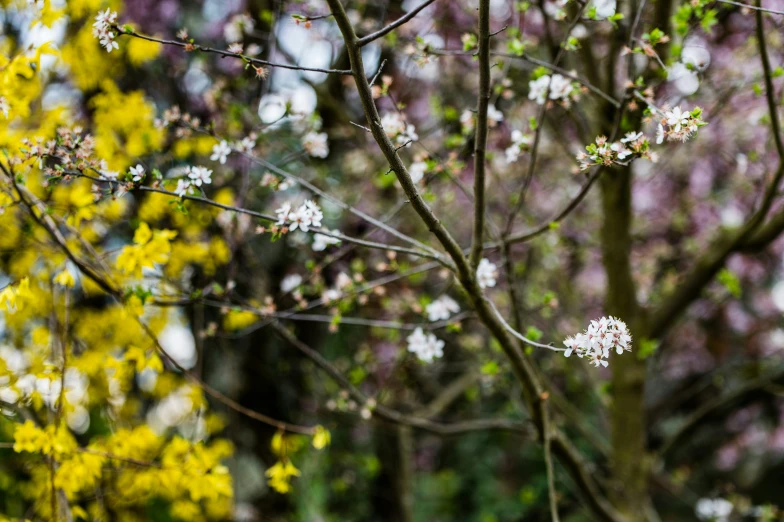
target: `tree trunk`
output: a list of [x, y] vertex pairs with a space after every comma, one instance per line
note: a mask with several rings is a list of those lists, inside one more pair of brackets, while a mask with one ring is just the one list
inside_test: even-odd
[[[632, 352], [613, 357], [611, 362], [613, 403], [611, 412], [612, 434], [612, 475], [611, 496], [617, 508], [632, 521], [643, 521], [650, 505], [647, 480], [649, 467], [646, 455], [646, 432], [643, 401], [645, 374], [645, 363]], [[607, 276], [606, 313], [619, 318], [626, 322], [636, 342], [645, 337], [646, 328], [644, 314], [637, 302], [630, 261], [631, 245], [631, 168], [607, 170], [602, 179], [601, 186], [604, 219], [602, 230], [603, 261]]]

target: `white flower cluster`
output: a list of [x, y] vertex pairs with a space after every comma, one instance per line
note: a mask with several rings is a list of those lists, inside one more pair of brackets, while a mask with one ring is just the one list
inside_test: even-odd
[[687, 42], [681, 52], [680, 60], [667, 69], [667, 80], [674, 83], [675, 88], [682, 94], [686, 96], [693, 94], [698, 90], [700, 82], [699, 73], [705, 70], [710, 65], [711, 57], [710, 53], [701, 43], [693, 41]]
[[498, 276], [497, 266], [486, 258], [482, 258], [476, 270], [476, 276], [478, 284], [482, 288], [494, 287], [496, 284], [496, 280]]
[[[77, 433], [84, 433], [89, 426], [89, 414], [84, 406], [88, 398], [88, 378], [76, 368], [67, 367], [63, 381], [53, 373], [46, 375], [39, 372], [34, 373], [28, 354], [10, 346], [0, 346], [0, 363], [6, 370], [0, 377], [0, 402], [8, 404], [28, 404], [33, 400], [39, 400], [51, 410], [56, 410], [61, 394], [70, 407], [65, 409], [68, 413], [66, 420], [70, 428]], [[63, 383], [65, 388], [63, 393]]]
[[591, 321], [587, 330], [572, 337], [567, 337], [563, 343], [567, 348], [564, 354], [568, 358], [574, 351], [580, 357], [588, 357], [593, 365], [607, 367], [610, 351], [614, 349], [619, 355], [626, 351], [631, 351], [632, 338], [625, 323], [619, 319], [610, 316]]
[[549, 87], [549, 99], [554, 100], [563, 100], [563, 104], [569, 105], [579, 92], [579, 88], [570, 79], [559, 74], [551, 75], [544, 75], [534, 80], [529, 82], [529, 99], [534, 100], [540, 105], [544, 104], [548, 96], [548, 85]]
[[457, 302], [447, 295], [443, 295], [426, 306], [426, 311], [429, 321], [433, 322], [434, 321], [447, 320], [452, 314], [460, 312], [460, 308]]
[[695, 510], [697, 516], [700, 520], [704, 520], [712, 522], [727, 522], [734, 506], [731, 502], [721, 498], [712, 499], [706, 498], [702, 498], [697, 502]]
[[322, 224], [323, 214], [319, 206], [311, 200], [308, 200], [294, 211], [290, 203], [285, 203], [275, 211], [278, 217], [277, 225], [288, 225], [289, 232], [299, 229], [307, 233], [311, 227], [320, 228]]
[[525, 134], [519, 130], [516, 129], [512, 131], [511, 138], [512, 142], [510, 146], [505, 149], [505, 157], [507, 163], [512, 163], [517, 161], [521, 153], [529, 148], [532, 141], [531, 135]]
[[216, 161], [222, 164], [225, 164], [228, 156], [231, 152], [231, 148], [226, 140], [222, 140], [221, 142], [213, 146], [212, 153], [209, 160]]
[[381, 124], [389, 138], [393, 140], [398, 146], [410, 146], [410, 142], [418, 141], [418, 137], [415, 126], [407, 123], [402, 115], [397, 112], [392, 112], [384, 115], [381, 120]]
[[563, 20], [566, 16], [565, 8], [569, 0], [555, 0], [545, 2], [544, 7], [545, 12], [556, 20], [559, 21]]
[[10, 110], [9, 104], [4, 96], [0, 96], [0, 112], [2, 112], [5, 118], [8, 119]]
[[105, 12], [101, 12], [95, 17], [95, 21], [93, 25], [93, 36], [99, 40], [101, 46], [105, 48], [110, 54], [113, 49], [119, 49], [119, 44], [115, 41], [116, 35], [112, 30], [112, 25], [115, 25], [117, 21], [117, 12], [114, 12], [107, 8]]
[[589, 14], [594, 11], [595, 19], [600, 20], [609, 18], [615, 15], [617, 7], [617, 0], [592, 0], [589, 6]]
[[657, 129], [657, 136], [656, 143], [660, 144], [666, 141], [678, 141], [683, 142], [687, 141], [696, 134], [698, 129], [707, 124], [701, 119], [702, 109], [696, 107], [691, 111], [683, 111], [677, 106], [672, 109], [664, 112]]
[[426, 162], [422, 161], [416, 161], [410, 165], [408, 171], [414, 184], [421, 181], [428, 170], [428, 166]]
[[226, 24], [223, 29], [225, 40], [230, 43], [234, 43], [242, 41], [245, 34], [250, 34], [253, 30], [255, 26], [255, 21], [247, 14], [242, 13], [238, 14], [235, 14]]
[[176, 194], [181, 197], [193, 191], [193, 187], [200, 187], [203, 185], [212, 183], [211, 175], [213, 171], [201, 166], [189, 166], [185, 168], [184, 173], [185, 177], [177, 180], [177, 186], [175, 190]]
[[487, 109], [487, 113], [488, 127], [492, 128], [498, 125], [498, 123], [502, 122], [504, 118], [502, 112], [496, 108], [494, 104], [489, 104]]
[[256, 145], [256, 140], [257, 136], [255, 133], [251, 133], [245, 137], [241, 140], [234, 143], [233, 148], [237, 151], [241, 153], [251, 153]]
[[[329, 246], [333, 245], [340, 244], [341, 240], [337, 238], [319, 233], [315, 233], [313, 238], [312, 249], [315, 251], [323, 251]], [[339, 230], [330, 231], [335, 234], [339, 233]]]
[[326, 133], [321, 133], [310, 131], [302, 139], [302, 144], [305, 151], [312, 157], [325, 158], [329, 155], [328, 138]]
[[350, 288], [355, 283], [350, 276], [344, 272], [340, 272], [335, 280], [334, 286], [322, 292], [321, 299], [324, 304], [334, 303], [340, 300], [344, 295], [346, 290]]
[[282, 279], [280, 284], [280, 288], [283, 293], [288, 293], [298, 288], [301, 284], [303, 280], [302, 276], [298, 274], [289, 274]]
[[586, 152], [581, 151], [577, 156], [581, 170], [585, 170], [594, 165], [603, 165], [608, 166], [614, 164], [624, 164], [624, 160], [629, 161], [636, 158], [645, 158], [651, 160], [655, 159], [649, 150], [649, 142], [642, 132], [631, 132], [626, 134], [624, 138], [614, 143], [609, 143], [604, 135], [597, 137], [595, 143], [591, 144], [586, 147]]
[[194, 402], [194, 388], [189, 385], [184, 385], [168, 394], [153, 408], [148, 412], [146, 420], [153, 430], [157, 433], [164, 433], [168, 429], [176, 427], [180, 434], [196, 440], [203, 440], [206, 436], [206, 427], [203, 414]]
[[435, 335], [430, 333], [425, 334], [419, 326], [412, 334], [407, 337], [408, 351], [415, 354], [420, 360], [425, 362], [430, 363], [435, 359], [443, 356], [444, 341], [438, 339]]
[[129, 168], [129, 174], [134, 182], [139, 182], [143, 180], [145, 176], [145, 169], [141, 164], [137, 164], [134, 168], [133, 166]]

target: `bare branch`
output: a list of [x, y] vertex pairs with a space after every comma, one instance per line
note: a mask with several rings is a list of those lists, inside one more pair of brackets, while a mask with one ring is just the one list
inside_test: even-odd
[[490, 59], [489, 55], [490, 39], [489, 31], [490, 11], [489, 0], [479, 0], [479, 30], [478, 45], [479, 85], [477, 99], [477, 119], [474, 143], [474, 206], [473, 231], [470, 258], [471, 269], [476, 270], [481, 258], [483, 250], [482, 246], [485, 223], [485, 172], [486, 167], [485, 158], [487, 145], [488, 127], [488, 108], [490, 96]]
[[115, 26], [114, 28], [119, 34], [137, 38], [165, 45], [174, 46], [182, 48], [189, 52], [195, 51], [214, 54], [224, 57], [230, 57], [239, 59], [251, 64], [292, 70], [330, 74], [351, 75], [351, 70], [326, 69], [305, 67], [294, 65], [272, 62], [224, 50], [207, 47], [196, 44], [174, 40], [161, 39], [135, 32], [127, 32], [122, 26]]
[[362, 47], [370, 43], [375, 40], [384, 36], [395, 29], [401, 26], [413, 18], [421, 11], [434, 2], [436, 0], [425, 0], [425, 1], [397, 20], [391, 23], [380, 30], [370, 34], [357, 40], [357, 46]]

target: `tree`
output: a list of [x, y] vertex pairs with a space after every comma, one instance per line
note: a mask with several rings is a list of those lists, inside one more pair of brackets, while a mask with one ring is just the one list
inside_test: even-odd
[[542, 2], [252, 2], [235, 8], [216, 2], [43, 2], [4, 2], [4, 43], [0, 100], [3, 157], [0, 161], [4, 342], [0, 350], [1, 505], [8, 518], [47, 520], [315, 520], [568, 520], [636, 521], [770, 519], [780, 510], [768, 485], [782, 475], [784, 424], [781, 311], [784, 305], [780, 258], [784, 213], [778, 193], [784, 171], [784, 146], [780, 125], [781, 11], [727, 0]]

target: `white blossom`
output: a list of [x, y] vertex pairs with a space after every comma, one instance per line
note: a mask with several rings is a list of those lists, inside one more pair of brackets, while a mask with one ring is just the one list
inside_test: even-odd
[[703, 111], [699, 108], [695, 108], [691, 111], [684, 111], [677, 106], [672, 109], [663, 113], [657, 133], [657, 143], [663, 142], [664, 140], [685, 142], [695, 135], [700, 127], [707, 124], [700, 117]]
[[420, 182], [423, 178], [427, 170], [427, 162], [418, 161], [411, 164], [408, 170], [409, 173], [414, 184]]
[[191, 183], [195, 186], [199, 187], [203, 184], [212, 184], [211, 176], [213, 171], [204, 167], [199, 166], [189, 167], [187, 176], [192, 180]]
[[[321, 251], [325, 250], [328, 246], [338, 244], [341, 242], [340, 239], [325, 235], [317, 232], [314, 236], [314, 240], [312, 244], [312, 249], [315, 251]], [[333, 233], [338, 233], [338, 231], [334, 229]]]
[[381, 124], [388, 136], [399, 146], [410, 146], [410, 142], [418, 141], [418, 137], [415, 126], [407, 123], [402, 115], [397, 112], [392, 112], [384, 115], [381, 120]]
[[344, 272], [340, 272], [336, 278], [335, 287], [340, 290], [344, 290], [349, 287], [353, 284], [353, 282], [350, 276]]
[[658, 124], [657, 128], [656, 139], [656, 143], [658, 144], [662, 144], [664, 140], [665, 136], [665, 132], [663, 127], [662, 124]]
[[10, 109], [9, 105], [5, 97], [4, 96], [0, 96], [0, 110], [3, 114], [6, 119], [9, 117], [9, 113]]
[[255, 138], [256, 136], [254, 133], [249, 136], [245, 137], [241, 141], [234, 143], [234, 149], [239, 152], [243, 152], [248, 153], [252, 151], [256, 144]]
[[209, 159], [213, 161], [218, 161], [222, 164], [226, 164], [227, 156], [231, 153], [231, 149], [229, 145], [226, 140], [222, 140], [219, 144], [214, 145], [212, 150], [212, 154]]
[[696, 71], [689, 69], [684, 63], [678, 62], [667, 69], [667, 80], [674, 83], [676, 89], [682, 94], [687, 96], [696, 92], [699, 87], [699, 78]]
[[408, 351], [415, 354], [420, 360], [429, 363], [435, 359], [443, 356], [444, 341], [438, 339], [435, 335], [430, 333], [425, 334], [419, 326], [412, 334], [407, 337]]
[[175, 189], [175, 193], [180, 197], [181, 197], [190, 192], [192, 188], [190, 179], [177, 179], [177, 185]]
[[280, 288], [283, 293], [288, 293], [297, 288], [301, 285], [302, 281], [302, 277], [298, 274], [289, 274], [282, 279], [280, 284]]
[[477, 281], [480, 287], [483, 288], [494, 287], [496, 284], [496, 280], [498, 276], [497, 266], [485, 258], [482, 258], [477, 268], [476, 273]]
[[489, 104], [487, 110], [487, 118], [489, 127], [495, 127], [499, 123], [503, 121], [503, 115], [493, 104]]
[[617, 4], [616, 0], [591, 0], [590, 6], [596, 8], [596, 18], [601, 20], [608, 18], [612, 16], [616, 13]]
[[689, 44], [687, 43], [681, 53], [681, 60], [685, 65], [690, 66], [699, 71], [704, 71], [709, 65], [711, 61], [711, 56], [709, 50], [700, 45]]
[[505, 158], [507, 163], [512, 163], [518, 160], [520, 153], [527, 149], [531, 143], [532, 138], [529, 134], [525, 134], [519, 130], [516, 129], [512, 131], [511, 137], [512, 143], [509, 147], [505, 149]]
[[474, 126], [474, 113], [466, 108], [461, 114], [460, 119], [461, 126], [464, 133], [469, 133], [473, 130]]
[[321, 299], [323, 303], [330, 303], [338, 300], [342, 297], [342, 293], [338, 289], [332, 288], [333, 289], [328, 289], [322, 293]]
[[549, 99], [556, 100], [562, 100], [569, 102], [573, 92], [574, 88], [570, 79], [559, 74], [551, 75], [544, 75], [534, 80], [529, 82], [529, 99], [534, 100], [540, 105], [544, 104], [548, 96], [548, 87], [549, 85]]
[[225, 41], [234, 43], [243, 40], [243, 35], [251, 33], [253, 31], [255, 24], [253, 20], [249, 15], [243, 13], [234, 15], [223, 28]]
[[626, 136], [619, 141], [622, 143], [626, 143], [633, 142], [637, 140], [643, 136], [643, 132], [634, 133], [636, 132], [630, 132], [625, 135]]
[[135, 182], [139, 182], [144, 178], [145, 174], [145, 168], [140, 164], [138, 164], [134, 167], [130, 167], [129, 171], [132, 176], [132, 180]]
[[550, 92], [549, 98], [555, 100], [568, 98], [572, 90], [572, 84], [571, 80], [559, 74], [554, 74], [551, 79]]
[[308, 200], [294, 211], [289, 203], [285, 203], [274, 212], [278, 215], [277, 225], [288, 225], [291, 232], [299, 229], [305, 232], [309, 231], [310, 227], [320, 228], [323, 214], [319, 206], [311, 200]]
[[433, 322], [434, 321], [447, 320], [454, 313], [458, 313], [460, 310], [458, 303], [450, 297], [446, 295], [443, 295], [426, 306], [426, 311], [429, 321]]
[[544, 104], [547, 96], [547, 91], [550, 80], [550, 75], [544, 75], [534, 80], [529, 82], [529, 93], [528, 98], [536, 101], [536, 103], [540, 105]]
[[620, 164], [628, 164], [624, 160], [631, 157], [637, 158], [654, 159], [649, 150], [649, 142], [643, 133], [629, 132], [624, 138], [617, 142], [608, 143], [606, 136], [600, 136], [596, 138], [595, 142], [586, 146], [586, 150], [579, 153], [577, 157], [581, 170], [585, 170], [594, 165], [602, 165], [609, 166], [615, 163]]
[[302, 143], [303, 147], [308, 154], [313, 157], [325, 158], [329, 155], [328, 138], [327, 133], [308, 132], [302, 139]]
[[111, 29], [113, 25], [117, 23], [117, 13], [107, 8], [105, 12], [99, 12], [95, 19], [92, 32], [93, 36], [99, 40], [100, 45], [106, 49], [109, 53], [114, 49], [119, 49], [119, 44], [115, 41], [116, 35]]
[[292, 207], [290, 203], [286, 202], [277, 209], [276, 208], [275, 212], [278, 216], [278, 221], [275, 223], [278, 225], [283, 225], [288, 222], [290, 213], [291, 213]]
[[572, 337], [567, 337], [563, 343], [567, 348], [563, 355], [568, 358], [572, 353], [576, 353], [579, 357], [588, 357], [593, 365], [607, 367], [610, 353], [613, 349], [619, 355], [626, 351], [631, 351], [632, 338], [625, 323], [619, 319], [610, 316], [591, 321], [587, 330]]
[[734, 507], [732, 503], [722, 498], [711, 499], [707, 498], [702, 498], [696, 503], [695, 512], [699, 519], [714, 522], [726, 522], [729, 520], [729, 516], [732, 512]]

